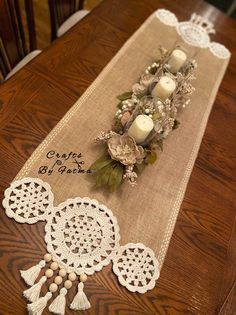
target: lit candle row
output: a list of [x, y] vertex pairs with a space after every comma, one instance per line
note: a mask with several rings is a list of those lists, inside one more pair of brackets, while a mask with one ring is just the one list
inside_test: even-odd
[[[176, 88], [176, 84], [174, 80], [167, 76], [163, 76], [156, 85], [153, 90], [152, 93], [153, 96], [159, 98], [163, 101], [164, 101], [173, 93]], [[178, 72], [185, 62], [187, 58], [186, 54], [182, 51], [178, 49], [174, 49], [168, 61], [169, 69], [170, 72], [174, 73]]]
[[[150, 133], [154, 128], [154, 124], [152, 119], [146, 115], [138, 115], [133, 122], [128, 131], [128, 134], [134, 138], [137, 144], [142, 144], [147, 138]], [[162, 76], [152, 91], [152, 96], [160, 99], [164, 101], [169, 98], [176, 88], [176, 84], [174, 80], [167, 76]], [[177, 73], [186, 61], [187, 57], [185, 53], [179, 49], [175, 49], [170, 56], [168, 63], [169, 67], [169, 71], [173, 73]]]

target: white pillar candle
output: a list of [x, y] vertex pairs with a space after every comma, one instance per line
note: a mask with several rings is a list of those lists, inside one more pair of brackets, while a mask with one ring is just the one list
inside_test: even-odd
[[138, 115], [133, 122], [130, 127], [128, 131], [128, 134], [133, 137], [138, 144], [143, 143], [153, 128], [154, 126], [153, 120], [149, 117], [146, 115]]
[[170, 57], [168, 61], [169, 67], [170, 65], [169, 71], [173, 73], [177, 73], [181, 67], [182, 67], [185, 62], [187, 58], [186, 54], [181, 50], [177, 49], [175, 49], [170, 56]]
[[157, 97], [164, 101], [173, 93], [176, 88], [176, 84], [174, 80], [167, 76], [162, 76], [159, 81], [156, 85], [152, 91], [152, 95], [153, 97]]

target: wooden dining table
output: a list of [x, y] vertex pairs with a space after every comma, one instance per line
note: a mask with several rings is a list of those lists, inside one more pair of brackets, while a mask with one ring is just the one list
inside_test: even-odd
[[[223, 44], [232, 52], [230, 63], [216, 98], [196, 162], [185, 195], [163, 267], [155, 288], [145, 294], [131, 293], [119, 285], [110, 265], [89, 278], [86, 284], [86, 292], [93, 307], [83, 314], [96, 315], [118, 314], [123, 315], [147, 315], [158, 314], [165, 315], [200, 314], [211, 315], [215, 314], [226, 315], [236, 315], [236, 218], [235, 199], [236, 123], [235, 87], [236, 77], [236, 22], [202, 0], [178, 0], [174, 1], [156, 0], [105, 0], [87, 16], [64, 35], [52, 43], [35, 59], [0, 86], [0, 191], [2, 200], [4, 192], [31, 154], [63, 116], [94, 80], [126, 41], [145, 20], [149, 15], [159, 8], [165, 8], [175, 13], [179, 20], [188, 20], [193, 12], [205, 16], [215, 25], [216, 33], [211, 39]], [[26, 314], [26, 302], [22, 295], [25, 285], [19, 275], [19, 270], [28, 263], [28, 268], [39, 261], [45, 252], [44, 233], [44, 222], [36, 225], [19, 224], [7, 217], [1, 205], [0, 219], [0, 315], [10, 314], [19, 315]], [[66, 309], [66, 314], [77, 314], [73, 310]], [[43, 313], [48, 315], [48, 309]]]

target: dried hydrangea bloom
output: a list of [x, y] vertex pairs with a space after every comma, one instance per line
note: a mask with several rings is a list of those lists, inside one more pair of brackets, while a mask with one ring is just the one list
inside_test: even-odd
[[121, 120], [122, 127], [123, 126], [127, 125], [126, 124], [130, 119], [131, 115], [129, 111], [127, 111], [122, 115]]
[[143, 74], [140, 79], [140, 84], [146, 87], [147, 87], [152, 83], [155, 78], [154, 75], [148, 74]]
[[147, 89], [144, 85], [137, 83], [132, 86], [132, 90], [135, 95], [138, 95], [146, 91], [147, 91]]
[[132, 86], [132, 90], [135, 95], [139, 95], [139, 94], [143, 93], [148, 90], [148, 88], [155, 78], [154, 75], [150, 74], [143, 74], [140, 79], [139, 83], [137, 83]]
[[127, 134], [121, 135], [116, 134], [111, 138], [107, 141], [108, 147], [108, 151], [112, 159], [116, 160], [120, 162], [124, 165], [131, 165], [142, 162], [144, 157], [144, 150], [141, 146], [137, 146], [137, 145], [134, 139]]

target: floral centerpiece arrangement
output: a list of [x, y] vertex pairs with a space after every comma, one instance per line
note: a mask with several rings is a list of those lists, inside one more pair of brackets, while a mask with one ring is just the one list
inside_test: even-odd
[[90, 168], [92, 172], [96, 175], [96, 187], [108, 186], [111, 191], [115, 191], [124, 180], [128, 181], [131, 185], [135, 185], [137, 182], [138, 175], [147, 165], [152, 164], [157, 160], [157, 152], [163, 150], [163, 143], [170, 132], [178, 127], [179, 123], [177, 116], [181, 109], [186, 107], [190, 101], [189, 96], [193, 93], [194, 88], [190, 82], [195, 78], [194, 73], [197, 65], [195, 60], [188, 60], [187, 56], [184, 51], [177, 47], [170, 51], [160, 46], [157, 60], [146, 69], [139, 79], [139, 81], [133, 85], [132, 90], [122, 94], [117, 97], [119, 101], [116, 112], [112, 129], [107, 132], [101, 132], [96, 139], [96, 142], [103, 144], [105, 149], [104, 155], [94, 162]]

